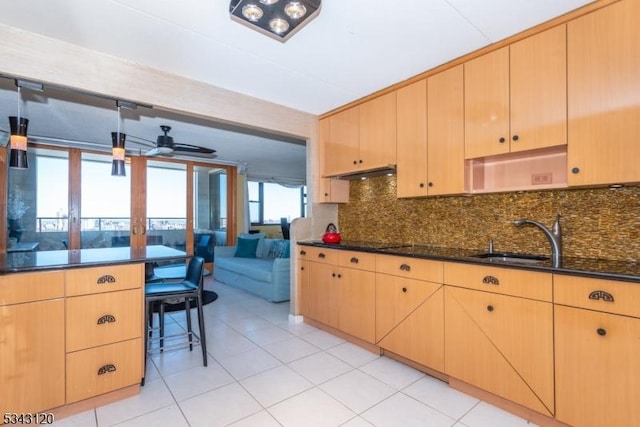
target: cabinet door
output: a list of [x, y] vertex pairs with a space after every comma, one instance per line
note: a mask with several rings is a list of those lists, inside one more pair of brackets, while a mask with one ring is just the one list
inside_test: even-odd
[[0, 308], [0, 413], [23, 413], [43, 411], [64, 405], [65, 398], [64, 299], [51, 300], [5, 306]]
[[552, 304], [527, 299], [453, 287], [445, 287], [445, 368], [447, 374], [549, 416], [554, 415], [553, 314]]
[[330, 176], [352, 171], [357, 170], [360, 158], [359, 149], [360, 131], [359, 133], [360, 119], [360, 111], [358, 105], [335, 114], [321, 121], [329, 120], [329, 136], [324, 142], [324, 171], [323, 176]]
[[587, 427], [614, 426], [640, 426], [640, 358], [640, 319], [562, 306], [555, 306], [556, 385], [557, 419], [571, 425]]
[[309, 262], [309, 282], [308, 313], [309, 317], [317, 321], [333, 327], [337, 327], [337, 308], [336, 303], [337, 299], [335, 277], [336, 269], [333, 265], [315, 262]]
[[360, 157], [358, 161], [358, 170], [365, 170], [386, 167], [391, 164], [396, 164], [396, 92], [392, 92], [368, 101], [360, 105]]
[[375, 273], [370, 271], [342, 268], [337, 272], [336, 291], [337, 297], [336, 302], [338, 309], [338, 329], [348, 334], [371, 343], [375, 342]]
[[377, 274], [376, 279], [376, 342], [380, 347], [423, 365], [442, 372], [444, 371], [444, 296], [442, 284], [440, 284], [382, 274]]
[[427, 179], [427, 80], [423, 80], [397, 90], [397, 197], [416, 197], [428, 195]]
[[315, 199], [318, 203], [349, 203], [349, 181], [330, 178], [319, 178], [317, 188], [317, 193]]
[[428, 148], [427, 162], [428, 180], [428, 195], [460, 194], [464, 192], [464, 95], [463, 66], [461, 65], [428, 78], [427, 98]]
[[297, 304], [297, 309], [298, 313], [304, 316], [308, 316], [309, 288], [309, 261], [305, 259], [297, 259], [296, 261], [298, 270], [297, 273], [297, 290], [296, 294]]
[[464, 63], [465, 95], [465, 158], [473, 158], [509, 153], [509, 47], [507, 46]]
[[638, 138], [640, 132], [640, 29], [636, 18], [640, 15], [640, 1], [624, 0], [574, 20], [568, 23], [568, 150], [569, 186], [576, 186], [640, 181], [640, 169], [637, 164], [640, 153]]
[[566, 61], [566, 25], [561, 25], [517, 42], [510, 46], [510, 106], [511, 110], [510, 119], [510, 151], [514, 152], [567, 144], [567, 101], [566, 88], [567, 84]]

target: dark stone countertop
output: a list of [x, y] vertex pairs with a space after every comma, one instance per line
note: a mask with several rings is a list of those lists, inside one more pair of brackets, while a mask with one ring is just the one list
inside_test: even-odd
[[524, 264], [515, 262], [484, 259], [473, 256], [486, 252], [482, 249], [477, 250], [439, 247], [433, 246], [415, 245], [372, 242], [342, 241], [338, 244], [327, 244], [317, 240], [310, 240], [306, 241], [298, 241], [296, 244], [342, 250], [350, 250], [391, 255], [476, 264], [523, 269], [581, 276], [604, 279], [631, 281], [640, 283], [640, 263], [631, 261], [625, 261], [601, 259], [592, 259], [572, 257], [563, 257], [561, 267], [552, 267], [550, 259], [531, 264]]
[[141, 248], [119, 247], [72, 250], [16, 252], [0, 254], [0, 274], [6, 274], [20, 272], [38, 271], [106, 265], [124, 264], [177, 259], [184, 259], [189, 256], [186, 252], [162, 245], [154, 245]]

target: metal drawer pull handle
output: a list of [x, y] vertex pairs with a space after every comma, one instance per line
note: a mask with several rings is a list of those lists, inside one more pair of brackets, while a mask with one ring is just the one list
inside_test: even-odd
[[403, 293], [406, 293], [407, 292], [407, 288], [405, 287], [403, 287], [402, 290]]
[[492, 305], [488, 305], [487, 308], [488, 311], [491, 312], [495, 309], [494, 308]]
[[117, 370], [115, 365], [111, 364], [108, 364], [103, 366], [98, 370], [97, 375], [101, 375], [109, 373], [114, 372]]
[[323, 259], [327, 256], [323, 253], [319, 253], [318, 256], [319, 258]]
[[116, 280], [114, 276], [107, 274], [108, 275], [104, 275], [98, 278], [97, 283], [98, 284], [112, 283], [116, 283]]
[[401, 264], [399, 268], [403, 271], [410, 272], [411, 270], [411, 266], [407, 264]]
[[597, 332], [597, 334], [601, 336], [605, 336], [607, 332], [606, 331], [604, 328], [598, 328], [596, 332]]
[[359, 263], [359, 259], [356, 257], [352, 257], [350, 260], [351, 263], [357, 264]]
[[100, 325], [106, 323], [112, 323], [116, 322], [116, 318], [112, 315], [104, 315], [97, 320], [97, 324]]
[[301, 256], [305, 256], [306, 255], [306, 251], [302, 250], [301, 249], [300, 254]]
[[499, 285], [499, 279], [493, 276], [489, 275], [483, 278], [482, 283], [484, 284]]
[[606, 302], [614, 302], [614, 298], [613, 295], [605, 291], [601, 290], [595, 290], [590, 293], [588, 298], [592, 300], [602, 300]]

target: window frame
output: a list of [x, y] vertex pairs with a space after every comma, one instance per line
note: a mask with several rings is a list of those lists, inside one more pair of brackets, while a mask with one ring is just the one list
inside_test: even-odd
[[[250, 224], [252, 226], [279, 226], [281, 223], [264, 223], [264, 216], [265, 198], [264, 193], [264, 184], [270, 184], [279, 185], [278, 183], [268, 182], [252, 179], [247, 179], [248, 183], [258, 183], [258, 200], [253, 200], [249, 198], [249, 193], [247, 190], [247, 198], [250, 207], [252, 203], [256, 203], [258, 207], [259, 222], [254, 222], [251, 217], [251, 208], [249, 208]], [[298, 216], [294, 216], [294, 218], [301, 217], [305, 217], [306, 195], [306, 186], [302, 185], [299, 189], [299, 209]]]

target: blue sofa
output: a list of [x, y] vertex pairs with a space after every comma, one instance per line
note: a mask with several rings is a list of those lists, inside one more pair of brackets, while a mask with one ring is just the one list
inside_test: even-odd
[[[230, 286], [242, 289], [272, 302], [281, 302], [290, 300], [290, 274], [289, 241], [278, 239], [270, 239], [255, 235], [249, 235], [260, 240], [256, 252], [256, 257], [235, 257], [236, 246], [215, 246], [214, 251], [214, 280], [218, 281]], [[282, 250], [286, 246], [286, 251]]]

